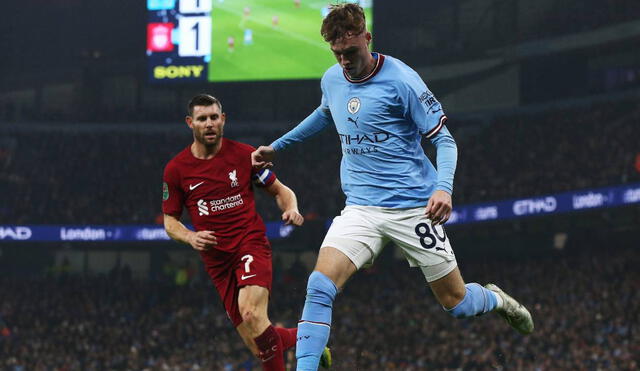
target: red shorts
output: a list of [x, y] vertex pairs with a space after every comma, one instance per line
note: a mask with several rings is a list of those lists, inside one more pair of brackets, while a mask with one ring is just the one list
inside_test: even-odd
[[247, 241], [242, 243], [240, 248], [234, 252], [227, 252], [214, 249], [200, 252], [206, 269], [223, 302], [228, 316], [236, 328], [243, 321], [239, 311], [238, 302], [239, 290], [243, 287], [249, 285], [255, 285], [263, 287], [271, 291], [272, 279], [272, 250], [267, 241]]

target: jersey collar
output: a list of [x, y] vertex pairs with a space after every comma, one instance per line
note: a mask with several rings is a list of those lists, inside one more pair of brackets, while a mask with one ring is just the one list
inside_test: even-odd
[[376, 60], [376, 64], [374, 68], [371, 73], [370, 73], [366, 76], [360, 79], [352, 79], [348, 76], [344, 70], [343, 71], [343, 75], [348, 82], [353, 83], [363, 83], [371, 79], [372, 78], [379, 72], [383, 65], [385, 56], [383, 54], [373, 52], [372, 54]]

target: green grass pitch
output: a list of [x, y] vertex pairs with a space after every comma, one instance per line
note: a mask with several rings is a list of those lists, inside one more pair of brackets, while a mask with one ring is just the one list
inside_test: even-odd
[[[311, 79], [320, 78], [326, 69], [336, 62], [326, 42], [322, 38], [319, 31], [322, 23], [322, 8], [327, 6], [328, 1], [300, 0], [300, 6], [296, 7], [293, 0], [212, 0], [212, 49], [209, 65], [208, 79], [213, 82], [303, 79]], [[253, 39], [251, 43], [244, 43], [245, 29], [251, 30]], [[366, 13], [368, 27], [371, 31], [372, 9], [367, 7]], [[230, 48], [228, 42], [229, 37], [234, 38], [234, 47]], [[245, 6], [251, 10], [247, 17], [244, 13]], [[278, 17], [278, 25], [273, 25], [273, 17]]]

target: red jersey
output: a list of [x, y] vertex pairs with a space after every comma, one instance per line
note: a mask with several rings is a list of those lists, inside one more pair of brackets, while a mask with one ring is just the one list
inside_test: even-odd
[[164, 170], [163, 182], [163, 213], [177, 217], [181, 216], [183, 205], [187, 208], [196, 231], [205, 230], [213, 230], [218, 242], [216, 249], [224, 251], [236, 251], [242, 241], [263, 241], [267, 245], [265, 225], [256, 211], [253, 185], [264, 187], [271, 185], [276, 179], [275, 174], [267, 169], [257, 171], [252, 167], [250, 154], [255, 150], [252, 146], [223, 138], [220, 150], [212, 159], [204, 160], [194, 157], [189, 146], [169, 161]]

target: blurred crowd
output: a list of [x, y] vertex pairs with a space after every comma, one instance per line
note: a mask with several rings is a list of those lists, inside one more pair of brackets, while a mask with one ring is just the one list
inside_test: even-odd
[[[592, 31], [601, 27], [637, 20], [637, 16], [640, 12], [640, 3], [633, 0], [610, 0], [606, 1], [584, 0], [568, 0], [554, 3], [553, 9], [549, 9], [545, 14], [542, 22], [533, 22], [522, 25], [517, 40], [524, 41], [561, 36], [567, 34]], [[527, 6], [536, 6], [529, 3]]]
[[[640, 255], [635, 249], [597, 249], [595, 245], [576, 253], [562, 252], [552, 255], [515, 260], [503, 257], [460, 260], [461, 269], [468, 281], [495, 282], [528, 306], [535, 320], [536, 330], [531, 336], [520, 336], [495, 314], [457, 321], [443, 311], [430, 293], [420, 272], [407, 267], [407, 263], [384, 255], [373, 267], [356, 275], [338, 297], [335, 306], [330, 344], [333, 352], [335, 370], [569, 370], [630, 370], [638, 368], [640, 304]], [[107, 277], [66, 275], [18, 280], [0, 276], [0, 314], [8, 330], [0, 334], [0, 369], [13, 371], [42, 370], [256, 370], [261, 369], [233, 329], [212, 286], [206, 281], [194, 281], [187, 285], [177, 285], [171, 282], [134, 280], [129, 274], [113, 273]], [[286, 269], [276, 265], [270, 311], [271, 320], [281, 325], [294, 326], [302, 308], [307, 271], [302, 265], [295, 264]], [[289, 368], [295, 364], [293, 350], [286, 355]]]
[[[9, 195], [0, 205], [0, 223], [14, 224], [29, 223], [70, 223], [85, 224], [150, 223], [160, 222], [162, 172], [167, 161], [189, 144], [191, 139], [189, 130], [182, 125], [165, 125], [171, 128], [150, 130], [134, 126], [114, 128], [107, 125], [63, 130], [41, 129], [25, 130], [8, 133], [0, 138], [0, 194]], [[625, 183], [640, 180], [640, 167], [636, 165], [639, 153], [640, 117], [637, 101], [622, 102], [533, 113], [513, 114], [471, 123], [451, 117], [448, 124], [458, 144], [459, 157], [454, 186], [454, 205]], [[309, 219], [335, 216], [345, 204], [339, 181], [340, 145], [334, 128], [329, 128], [306, 143], [295, 145], [279, 154], [274, 169], [280, 179], [297, 193], [301, 210]], [[234, 123], [229, 121], [226, 137], [256, 145], [269, 143], [283, 132], [257, 132], [233, 130]], [[279, 213], [271, 197], [259, 197], [258, 207], [265, 220], [279, 220]], [[434, 147], [425, 141], [425, 148], [430, 158], [434, 159]]]
[[518, 197], [587, 188], [621, 184], [640, 180], [640, 171], [635, 165], [635, 158], [640, 151], [640, 110], [636, 101], [567, 109], [550, 112], [524, 114], [500, 117], [481, 127], [465, 127], [458, 129], [455, 122], [451, 122], [458, 145], [459, 153], [458, 166], [454, 185], [455, 201], [462, 203]]

